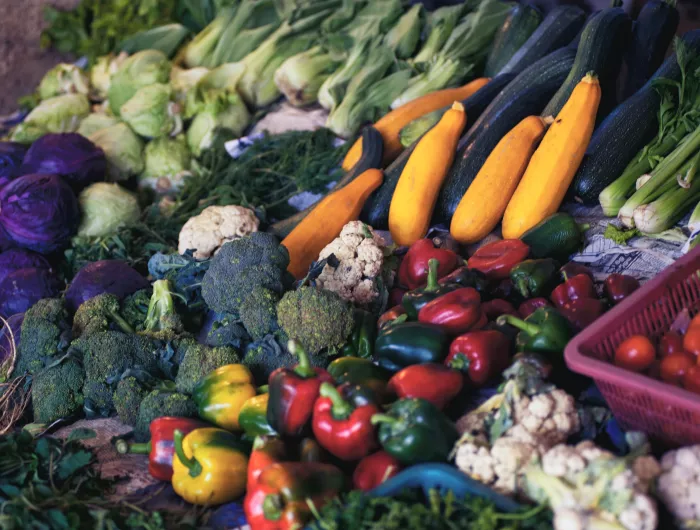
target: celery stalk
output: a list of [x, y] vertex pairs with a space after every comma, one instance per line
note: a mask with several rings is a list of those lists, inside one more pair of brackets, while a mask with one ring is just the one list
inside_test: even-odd
[[[676, 185], [653, 202], [639, 206], [634, 211], [634, 223], [641, 232], [654, 234], [659, 233], [670, 228], [685, 215], [690, 207], [700, 199], [700, 179], [695, 179], [687, 189]], [[682, 172], [686, 172], [694, 160], [690, 160], [682, 167]]]
[[634, 227], [634, 210], [641, 205], [647, 204], [658, 196], [658, 192], [671, 178], [676, 186], [675, 176], [688, 159], [700, 149], [700, 125], [693, 132], [684, 138], [677, 148], [662, 160], [654, 169], [651, 174], [652, 178], [631, 196], [620, 209], [618, 217], [627, 227]]

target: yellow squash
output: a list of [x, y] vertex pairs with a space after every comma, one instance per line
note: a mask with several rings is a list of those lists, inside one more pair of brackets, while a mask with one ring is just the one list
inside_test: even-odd
[[[391, 111], [373, 125], [381, 135], [384, 143], [383, 160], [384, 167], [394, 160], [403, 149], [399, 137], [400, 130], [412, 121], [429, 113], [440, 109], [456, 101], [464, 100], [472, 95], [489, 82], [490, 78], [478, 78], [461, 87], [436, 91], [413, 100]], [[359, 138], [347, 153], [342, 166], [347, 172], [355, 165], [362, 155], [362, 142]]]
[[530, 116], [524, 119], [500, 140], [487, 159], [458, 205], [451, 222], [450, 231], [453, 237], [461, 243], [468, 244], [478, 242], [489, 234], [498, 224], [538, 144], [545, 132], [548, 124], [546, 120], [538, 116]]
[[289, 272], [299, 280], [307, 274], [309, 267], [318, 257], [321, 250], [339, 235], [343, 227], [349, 222], [357, 219], [366, 200], [372, 192], [381, 185], [383, 178], [383, 171], [376, 169], [369, 169], [357, 177], [344, 187], [328, 195], [318, 203], [314, 209], [306, 216], [282, 242], [289, 252], [290, 257]]
[[410, 245], [427, 234], [437, 197], [447, 172], [451, 166], [459, 138], [466, 122], [464, 107], [460, 102], [454, 102], [451, 109], [446, 112], [438, 123], [422, 137], [416, 146], [401, 174], [391, 201], [388, 222], [391, 235], [395, 243], [402, 245]]
[[509, 239], [519, 238], [525, 232], [558, 210], [581, 162], [591, 137], [601, 96], [601, 90], [597, 77], [590, 72], [577, 84], [568, 100], [548, 130], [532, 157], [522, 178], [505, 211], [502, 223], [502, 233], [504, 238]]

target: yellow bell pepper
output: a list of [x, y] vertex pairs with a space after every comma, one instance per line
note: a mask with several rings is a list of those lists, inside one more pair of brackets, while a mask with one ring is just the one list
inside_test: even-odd
[[198, 505], [214, 505], [230, 502], [242, 496], [245, 491], [247, 476], [248, 457], [244, 447], [235, 435], [222, 429], [212, 428], [201, 428], [191, 432], [183, 437], [182, 431], [176, 430], [174, 434], [175, 456], [173, 460], [173, 470], [172, 485], [175, 492], [187, 502]]
[[227, 430], [236, 431], [240, 430], [239, 419], [240, 411], [247, 400], [255, 396], [257, 392], [252, 375], [248, 368], [240, 364], [232, 364], [223, 366], [212, 372], [202, 379], [193, 392], [193, 398], [198, 407], [200, 417], [205, 420]]

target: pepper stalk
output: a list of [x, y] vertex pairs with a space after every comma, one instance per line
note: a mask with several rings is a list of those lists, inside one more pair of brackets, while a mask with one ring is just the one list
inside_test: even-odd
[[196, 458], [192, 457], [187, 457], [184, 451], [183, 444], [184, 434], [179, 430], [175, 430], [173, 435], [175, 452], [175, 457], [178, 458], [182, 465], [189, 469], [189, 475], [194, 478], [198, 476], [202, 473], [202, 466]]

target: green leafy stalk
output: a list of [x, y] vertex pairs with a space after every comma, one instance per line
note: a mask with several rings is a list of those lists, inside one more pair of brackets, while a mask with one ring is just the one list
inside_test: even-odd
[[202, 66], [206, 66], [210, 63], [211, 55], [216, 47], [226, 29], [231, 23], [235, 14], [235, 9], [228, 8], [221, 11], [212, 22], [208, 25], [199, 33], [194, 38], [186, 47], [183, 54], [183, 58], [185, 63], [189, 68]]
[[412, 56], [418, 43], [420, 37], [423, 17], [423, 9], [422, 4], [416, 4], [400, 18], [396, 24], [385, 36], [384, 43], [395, 52], [397, 59], [406, 59]]
[[448, 6], [442, 7], [436, 10], [429, 15], [426, 29], [428, 36], [422, 46], [411, 62], [416, 63], [427, 62], [433, 59], [438, 53], [452, 33], [460, 18], [464, 12], [466, 4], [464, 3], [453, 6]]
[[438, 90], [460, 84], [471, 72], [474, 66], [466, 64], [459, 60], [446, 58], [440, 55], [430, 66], [428, 70], [415, 76], [409, 81], [407, 86], [391, 104], [391, 108], [395, 109], [414, 99]]
[[319, 45], [309, 50], [288, 58], [275, 73], [275, 84], [290, 103], [296, 106], [302, 106], [310, 104], [316, 101], [320, 87], [328, 77], [339, 66], [339, 61], [334, 60], [331, 54], [324, 51]]

